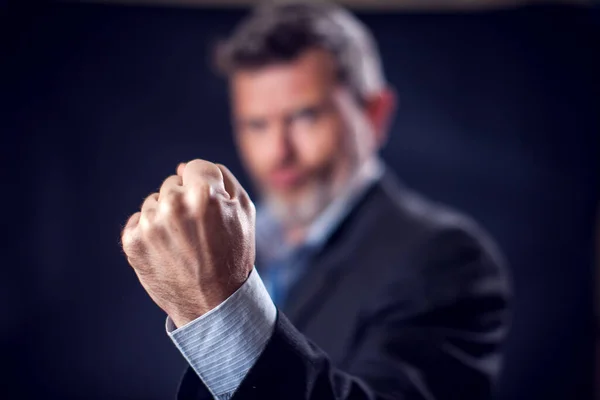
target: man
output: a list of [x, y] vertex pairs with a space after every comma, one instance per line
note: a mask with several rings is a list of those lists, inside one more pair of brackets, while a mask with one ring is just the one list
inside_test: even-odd
[[500, 363], [500, 348], [507, 329], [507, 278], [491, 242], [472, 221], [431, 203], [401, 185], [377, 157], [394, 110], [394, 94], [386, 85], [375, 45], [367, 30], [346, 11], [330, 5], [288, 4], [261, 8], [254, 12], [221, 47], [218, 56], [220, 69], [229, 77], [236, 142], [243, 161], [263, 200], [257, 211], [237, 179], [223, 166], [198, 159], [181, 165], [127, 222], [122, 239], [125, 253], [148, 294], [168, 314], [167, 331], [190, 365], [179, 388], [180, 399], [483, 399], [489, 397]]

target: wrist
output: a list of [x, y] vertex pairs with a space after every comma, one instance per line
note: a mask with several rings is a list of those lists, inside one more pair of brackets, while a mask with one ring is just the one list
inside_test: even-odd
[[182, 304], [172, 305], [164, 310], [172, 321], [176, 328], [180, 328], [199, 318], [207, 313], [218, 305], [210, 306], [201, 301], [195, 302], [186, 302], [186, 304]]
[[225, 280], [208, 285], [212, 289], [204, 291], [201, 296], [185, 296], [189, 301], [184, 304], [179, 303], [174, 307], [169, 310], [165, 310], [177, 328], [179, 328], [193, 321], [214, 309], [224, 302], [240, 288], [246, 281], [253, 269], [253, 265], [247, 274], [241, 279], [234, 279], [230, 276]]
[[193, 321], [201, 316], [201, 315], [198, 316], [194, 318], [190, 317], [182, 317], [176, 314], [168, 313], [168, 315], [176, 329], [178, 329], [184, 326]]
[[227, 299], [234, 291], [213, 292], [208, 296], [193, 302], [187, 302], [187, 304], [179, 304], [167, 311], [167, 313], [177, 328], [180, 328], [201, 317], [217, 307]]

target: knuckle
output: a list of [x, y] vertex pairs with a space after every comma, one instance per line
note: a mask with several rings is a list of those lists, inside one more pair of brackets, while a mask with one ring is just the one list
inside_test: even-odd
[[197, 159], [188, 163], [193, 169], [200, 172], [204, 176], [212, 178], [220, 178], [221, 172], [217, 165], [211, 162], [205, 160]]
[[253, 202], [245, 191], [243, 191], [239, 196], [239, 201], [244, 210], [251, 212], [255, 212], [255, 206]]
[[143, 209], [151, 207], [156, 201], [158, 197], [159, 196], [155, 193], [153, 193], [145, 198], [141, 206], [142, 211]]
[[210, 192], [210, 186], [208, 182], [204, 181], [199, 181], [188, 187], [187, 193], [187, 197], [188, 201], [194, 204], [198, 204], [196, 203], [203, 202], [209, 196]]
[[151, 231], [156, 228], [156, 225], [153, 220], [148, 214], [144, 214], [140, 217], [139, 226], [141, 230], [141, 231], [145, 233]]
[[206, 205], [202, 202], [198, 202], [196, 203], [191, 203], [188, 207], [188, 214], [193, 218], [201, 218], [203, 219], [207, 213], [207, 209]]
[[130, 216], [121, 232], [121, 242], [123, 249], [130, 248], [134, 244], [137, 239], [137, 227], [139, 223], [139, 220], [141, 213], [138, 212]]
[[136, 212], [128, 218], [127, 222], [125, 224], [123, 229], [123, 233], [127, 230], [129, 230], [133, 228], [137, 223], [141, 214], [140, 212]]
[[182, 196], [179, 192], [172, 191], [165, 194], [164, 198], [159, 202], [159, 212], [163, 215], [170, 216], [174, 216], [179, 214], [183, 211], [184, 207]]
[[153, 193], [149, 195], [144, 199], [144, 202], [151, 202], [155, 200], [158, 196], [158, 194], [157, 193]]
[[176, 210], [176, 206], [173, 202], [169, 201], [164, 201], [159, 204], [159, 213], [164, 216], [168, 218], [177, 214]]
[[187, 164], [187, 166], [193, 166], [193, 167], [202, 169], [203, 168], [214, 164], [208, 161], [201, 159], [194, 159]]
[[129, 256], [133, 255], [136, 251], [139, 246], [140, 242], [139, 237], [134, 230], [125, 230], [122, 235], [121, 240], [123, 251]]
[[248, 200], [248, 204], [247, 206], [248, 210], [252, 216], [255, 216], [256, 214], [256, 209], [255, 205], [252, 201]]
[[166, 188], [170, 187], [175, 184], [180, 184], [182, 178], [176, 175], [171, 175], [163, 181], [163, 182], [160, 189], [161, 192]]
[[166, 236], [166, 230], [163, 224], [158, 221], [160, 220], [156, 219], [142, 226], [142, 234], [144, 239], [148, 245], [155, 245], [158, 241], [163, 241]]

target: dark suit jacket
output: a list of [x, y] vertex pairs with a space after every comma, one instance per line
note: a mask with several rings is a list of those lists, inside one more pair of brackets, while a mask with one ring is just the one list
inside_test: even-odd
[[[279, 311], [274, 333], [258, 361], [248, 374], [234, 396], [233, 400], [264, 399], [417, 399], [456, 400], [485, 399], [489, 397], [500, 366], [502, 345], [509, 323], [508, 301], [509, 287], [505, 268], [493, 244], [471, 220], [424, 199], [400, 185], [389, 171], [372, 187], [330, 238], [322, 252], [314, 258], [308, 271], [292, 289], [286, 307]], [[180, 385], [179, 399], [202, 399], [211, 397], [192, 369], [188, 368]]]

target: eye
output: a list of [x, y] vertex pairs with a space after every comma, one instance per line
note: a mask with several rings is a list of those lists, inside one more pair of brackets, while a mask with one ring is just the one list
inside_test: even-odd
[[294, 114], [294, 120], [301, 122], [308, 123], [312, 123], [316, 122], [319, 117], [321, 113], [317, 107], [311, 107], [300, 110]]
[[255, 133], [259, 133], [265, 131], [267, 127], [267, 121], [263, 119], [247, 119], [249, 120], [241, 121], [240, 125], [242, 129], [240, 129], [244, 132]]

